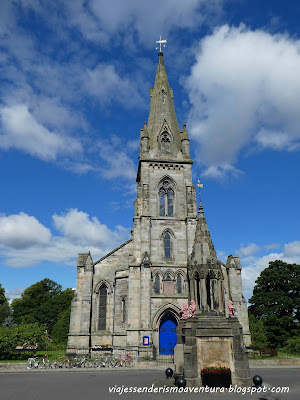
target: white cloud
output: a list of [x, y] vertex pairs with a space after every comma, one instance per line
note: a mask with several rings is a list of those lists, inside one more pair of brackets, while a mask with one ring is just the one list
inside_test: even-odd
[[89, 94], [97, 98], [99, 102], [102, 106], [108, 105], [112, 102], [121, 104], [126, 108], [139, 107], [143, 107], [144, 102], [134, 81], [130, 81], [128, 78], [120, 76], [113, 65], [109, 64], [100, 64], [92, 70], [87, 70], [84, 76], [83, 86]]
[[298, 260], [300, 260], [300, 241], [293, 241], [295, 242], [291, 242], [284, 245], [284, 253], [283, 253], [285, 257], [297, 257]]
[[[276, 253], [271, 253], [260, 256], [256, 256], [252, 255], [243, 257], [241, 258], [241, 262], [243, 267], [242, 272], [243, 284], [244, 296], [248, 299], [252, 296], [252, 292], [255, 285], [255, 281], [263, 270], [268, 267], [270, 261], [280, 260], [287, 263], [292, 263], [300, 264], [300, 241], [295, 241], [284, 244], [284, 251]], [[265, 249], [269, 249], [281, 247], [278, 243], [264, 246]]]
[[114, 234], [109, 229], [106, 225], [100, 223], [98, 219], [95, 217], [90, 218], [88, 214], [83, 212], [76, 209], [70, 209], [67, 213], [60, 215], [55, 214], [53, 217], [54, 224], [57, 230], [58, 230], [66, 237], [74, 242], [84, 243], [89, 244], [92, 246], [108, 246], [111, 242], [115, 242]]
[[6, 298], [8, 298], [10, 302], [15, 298], [20, 298], [25, 289], [22, 287], [18, 287], [16, 288], [11, 290], [5, 289], [5, 294]]
[[0, 245], [10, 247], [14, 249], [22, 249], [34, 246], [35, 245], [44, 245], [50, 242], [51, 237], [51, 233], [49, 229], [45, 227], [34, 217], [28, 215], [24, 213], [17, 214], [19, 215], [0, 216]]
[[280, 248], [282, 246], [278, 243], [270, 243], [272, 244], [265, 245], [264, 248], [268, 250]]
[[260, 247], [253, 243], [251, 243], [247, 246], [246, 247], [242, 247], [238, 250], [237, 251], [237, 255], [241, 257], [245, 257], [251, 256], [259, 252], [260, 248]]
[[200, 147], [195, 152], [199, 162], [207, 167], [206, 174], [217, 177], [230, 171], [240, 154], [241, 150], [251, 146], [261, 149], [283, 150], [292, 151], [298, 149], [300, 136], [300, 115], [297, 107], [300, 102], [300, 41], [284, 35], [272, 35], [261, 30], [251, 31], [242, 25], [237, 28], [224, 25], [202, 40], [198, 49], [195, 50], [196, 61], [187, 80], [190, 102], [192, 106], [189, 117], [190, 134]]
[[[131, 149], [128, 147], [127, 143], [122, 143], [118, 137], [112, 136], [111, 141], [105, 141], [99, 142], [97, 148], [99, 151], [99, 155], [104, 162], [100, 169], [100, 173], [103, 178], [107, 179], [111, 179], [119, 177], [125, 178], [131, 180], [135, 179], [137, 170], [135, 165], [130, 154], [129, 153]], [[130, 144], [131, 147], [131, 141]]]
[[50, 131], [39, 123], [29, 111], [25, 104], [20, 104], [8, 107], [2, 107], [0, 110], [0, 114], [2, 125], [2, 133], [0, 136], [0, 147], [7, 149], [15, 148], [46, 161], [55, 160], [58, 154], [65, 153], [63, 154], [77, 153], [82, 151], [81, 143], [72, 138], [63, 136]]
[[115, 44], [119, 44], [121, 40], [128, 43], [133, 42], [134, 35], [137, 35], [139, 41], [147, 45], [153, 45], [154, 40], [157, 40], [157, 32], [168, 33], [175, 27], [188, 28], [190, 29], [197, 28], [204, 22], [208, 23], [220, 14], [222, 10], [223, 0], [187, 0], [183, 2], [180, 0], [164, 0], [166, 1], [154, 0], [147, 2], [136, 0], [125, 1], [123, 0], [112, 0], [108, 2], [104, 0], [92, 0], [88, 3], [84, 3], [79, 0], [74, 0], [66, 4], [68, 15], [68, 22], [80, 30], [84, 37], [90, 40], [103, 43], [107, 43], [110, 39]]
[[62, 235], [60, 236], [52, 234], [49, 229], [44, 226], [34, 217], [22, 213], [16, 216], [1, 217], [0, 222], [0, 256], [4, 259], [3, 263], [9, 266], [17, 268], [31, 266], [45, 262], [63, 263], [71, 265], [76, 265], [76, 260], [78, 252], [86, 252], [91, 251], [94, 261], [103, 256], [125, 241], [130, 237], [130, 230], [119, 225], [112, 230], [102, 223], [95, 217], [91, 217], [86, 213], [72, 209], [61, 215], [53, 214], [53, 220], [55, 227]]

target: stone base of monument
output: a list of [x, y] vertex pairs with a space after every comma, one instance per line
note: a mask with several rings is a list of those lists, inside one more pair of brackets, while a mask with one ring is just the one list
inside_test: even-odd
[[241, 386], [251, 386], [248, 357], [247, 353], [243, 346], [243, 332], [242, 327], [237, 318], [226, 318], [223, 314], [211, 311], [197, 311], [195, 318], [190, 318], [185, 320], [181, 320], [177, 327], [177, 343], [174, 352], [175, 373], [183, 375], [187, 382], [187, 386], [201, 386], [207, 383], [202, 381], [201, 371], [207, 367], [229, 367], [231, 371], [231, 384]]

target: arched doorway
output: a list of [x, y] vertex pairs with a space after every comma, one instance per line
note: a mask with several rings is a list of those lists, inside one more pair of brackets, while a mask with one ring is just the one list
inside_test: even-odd
[[176, 330], [177, 326], [177, 322], [175, 318], [172, 314], [168, 313], [162, 317], [162, 318], [160, 322], [159, 333], [159, 354], [165, 354], [165, 355], [174, 353], [174, 348], [177, 342], [177, 335]]

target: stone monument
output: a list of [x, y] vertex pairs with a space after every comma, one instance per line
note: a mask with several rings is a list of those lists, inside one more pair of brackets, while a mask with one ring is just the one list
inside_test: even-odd
[[181, 319], [177, 327], [177, 344], [174, 351], [175, 367], [175, 373], [183, 375], [186, 380], [188, 386], [199, 386], [203, 384], [201, 372], [206, 367], [226, 367], [231, 369], [231, 384], [241, 386], [251, 386], [248, 357], [243, 341], [243, 329], [236, 315], [235, 307], [231, 299], [227, 300], [228, 318], [226, 318], [225, 305], [225, 283], [220, 261], [217, 260], [216, 255], [206, 223], [204, 216], [203, 207], [200, 202], [194, 245], [188, 266], [190, 307], [186, 311], [186, 303], [183, 308]]

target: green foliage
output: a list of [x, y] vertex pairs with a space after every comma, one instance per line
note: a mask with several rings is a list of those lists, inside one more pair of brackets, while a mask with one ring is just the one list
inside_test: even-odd
[[56, 323], [53, 328], [51, 337], [55, 344], [62, 344], [66, 345], [67, 343], [69, 329], [70, 321], [71, 306], [68, 306], [70, 307], [60, 314], [58, 321]]
[[267, 346], [267, 339], [265, 331], [265, 328], [261, 319], [257, 318], [256, 318], [251, 314], [249, 312], [249, 325], [251, 336], [251, 340], [253, 345], [258, 348], [262, 348]]
[[3, 286], [0, 283], [0, 326], [4, 323], [5, 319], [10, 315], [10, 309], [8, 301], [5, 295], [5, 289], [1, 287]]
[[300, 266], [295, 264], [288, 264], [277, 260], [269, 263], [269, 267], [262, 271], [260, 275], [256, 281], [256, 285], [253, 291], [253, 295], [249, 301], [251, 304], [249, 310], [256, 320], [260, 319], [264, 326], [269, 347], [281, 347], [291, 337], [297, 335], [297, 323], [299, 320], [299, 310], [300, 300], [299, 296], [300, 286]]
[[46, 344], [48, 340], [47, 335], [44, 330], [40, 327], [38, 323], [32, 324], [25, 324], [15, 325], [11, 327], [0, 327], [0, 359], [8, 359], [11, 353], [15, 351], [16, 346], [26, 343], [32, 344], [37, 343], [41, 346]]
[[282, 350], [283, 351], [290, 354], [296, 354], [300, 355], [300, 337], [298, 336], [296, 336], [288, 339], [286, 345]]
[[[63, 291], [61, 285], [47, 278], [31, 286], [24, 291], [20, 299], [16, 299], [12, 302], [13, 314], [14, 320], [18, 323], [37, 323], [44, 326], [51, 337], [52, 332], [59, 319], [63, 318], [63, 314], [69, 309], [74, 293], [73, 289], [67, 289]], [[56, 328], [55, 340], [59, 342], [65, 342], [65, 334], [63, 329]], [[64, 318], [68, 319], [67, 314]], [[63, 336], [60, 338], [60, 333]]]

